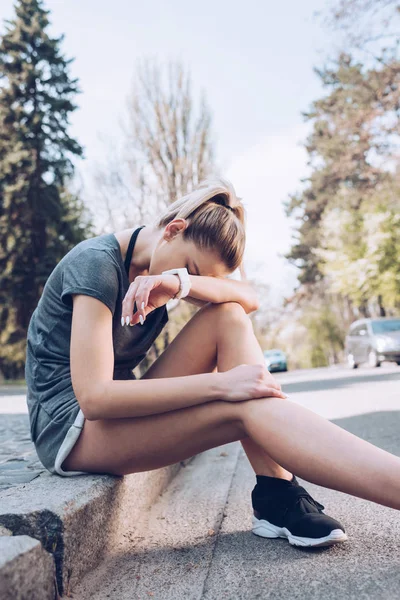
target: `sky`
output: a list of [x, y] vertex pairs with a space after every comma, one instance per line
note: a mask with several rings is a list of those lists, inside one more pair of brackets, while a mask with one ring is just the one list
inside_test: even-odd
[[[326, 0], [246, 0], [206, 0], [196, 3], [179, 0], [145, 0], [46, 0], [45, 7], [51, 11], [49, 35], [66, 35], [60, 49], [67, 58], [75, 58], [70, 67], [71, 76], [78, 78], [81, 92], [75, 99], [79, 107], [70, 118], [70, 132], [85, 149], [85, 159], [76, 163], [78, 173], [89, 187], [94, 166], [105, 157], [105, 147], [99, 136], [120, 137], [119, 118], [124, 112], [138, 57], [150, 56], [161, 60], [181, 59], [191, 72], [195, 99], [204, 90], [212, 115], [217, 158], [222, 174], [231, 180], [246, 209], [247, 221], [247, 242], [244, 260], [246, 274], [270, 285], [273, 303], [290, 293], [296, 284], [296, 269], [282, 256], [290, 249], [293, 223], [285, 216], [283, 204], [290, 194], [301, 188], [301, 178], [308, 174], [306, 151], [302, 146], [309, 128], [301, 114], [324, 92], [314, 71], [332, 51], [333, 37], [314, 12], [327, 10]], [[13, 17], [13, 0], [0, 0], [0, 18]]]

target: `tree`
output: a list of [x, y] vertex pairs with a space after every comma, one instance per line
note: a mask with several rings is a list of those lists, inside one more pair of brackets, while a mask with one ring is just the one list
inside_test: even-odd
[[[290, 197], [286, 204], [287, 215], [296, 218], [295, 237], [287, 258], [299, 268], [299, 286], [290, 303], [297, 303], [302, 316], [298, 322], [305, 326], [309, 347], [308, 352], [314, 365], [336, 362], [342, 351], [341, 347], [349, 322], [360, 316], [384, 315], [400, 308], [400, 258], [398, 242], [400, 204], [399, 200], [400, 64], [398, 57], [399, 11], [397, 2], [390, 0], [338, 0], [331, 6], [330, 25], [345, 33], [340, 54], [321, 69], [315, 69], [326, 90], [324, 96], [317, 100], [303, 116], [312, 123], [312, 131], [305, 144], [312, 173], [305, 181], [302, 191]], [[337, 305], [345, 312], [343, 317], [337, 312]]]
[[324, 20], [327, 25], [333, 29], [344, 33], [344, 40], [347, 49], [360, 50], [366, 54], [381, 61], [386, 54], [393, 57], [397, 53], [400, 39], [400, 6], [398, 0], [336, 0], [330, 5]]
[[348, 296], [361, 310], [363, 316], [369, 316], [368, 304], [375, 300], [375, 312], [384, 317], [388, 310], [393, 312], [400, 307], [400, 203], [398, 199], [400, 191], [398, 177], [378, 187], [368, 197], [368, 202], [364, 201], [362, 211], [356, 211], [332, 209], [325, 213], [322, 223], [321, 249], [316, 250], [324, 259], [323, 271], [330, 280], [330, 287], [332, 291]]
[[50, 273], [62, 256], [92, 231], [79, 198], [68, 189], [74, 172], [71, 156], [83, 156], [82, 148], [67, 132], [69, 114], [76, 109], [71, 99], [78, 91], [76, 80], [69, 77], [68, 66], [71, 61], [61, 55], [59, 47], [63, 37], [51, 39], [47, 33], [49, 11], [45, 10], [41, 0], [18, 0], [15, 6], [16, 18], [6, 22], [6, 30], [0, 44], [0, 288], [0, 369], [6, 377], [21, 375], [24, 364], [27, 327], [32, 313], [37, 304], [45, 283]]
[[131, 92], [127, 100], [127, 113], [121, 120], [122, 148], [110, 139], [106, 140], [110, 149], [107, 162], [96, 170], [95, 179], [97, 210], [105, 214], [105, 228], [121, 226], [125, 228], [127, 222], [148, 222], [169, 205], [175, 199], [190, 192], [202, 180], [215, 171], [214, 154], [211, 126], [211, 115], [203, 92], [197, 104], [193, 97], [191, 76], [180, 61], [160, 63], [153, 59], [145, 58], [138, 62]]
[[313, 104], [310, 111], [304, 115], [313, 122], [313, 130], [306, 143], [312, 172], [303, 191], [291, 197], [286, 204], [287, 214], [296, 217], [298, 221], [298, 237], [287, 258], [300, 268], [300, 284], [313, 284], [323, 279], [323, 256], [318, 251], [321, 245], [321, 223], [325, 212], [331, 209], [360, 212], [372, 196], [376, 197], [376, 190], [385, 187], [391, 179], [390, 163], [396, 162], [397, 142], [400, 131], [399, 121], [400, 63], [395, 61], [380, 68], [366, 69], [359, 63], [354, 63], [348, 55], [341, 55], [333, 66], [319, 71], [319, 75], [330, 93]]

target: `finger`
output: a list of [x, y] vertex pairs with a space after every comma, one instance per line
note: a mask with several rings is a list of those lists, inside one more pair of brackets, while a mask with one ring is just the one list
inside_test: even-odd
[[137, 307], [136, 301], [134, 301], [134, 313], [130, 315], [130, 320], [129, 325], [132, 326], [137, 325], [135, 324], [139, 323], [139, 315], [140, 315], [139, 311]]
[[281, 385], [275, 381], [268, 381], [268, 386], [278, 390], [281, 390]]
[[278, 390], [281, 390], [281, 386], [274, 378], [267, 376], [265, 379], [265, 384], [269, 387], [271, 387]]
[[139, 323], [142, 323], [141, 318], [142, 317], [143, 319], [142, 312], [139, 308], [139, 300], [137, 295], [135, 301], [134, 299], [134, 303], [135, 311], [130, 316], [130, 325], [133, 326]]
[[[144, 295], [144, 301], [143, 299], [144, 305], [144, 309], [146, 309], [148, 305], [149, 301], [150, 293], [154, 286], [150, 286], [146, 288]], [[148, 315], [148, 312], [147, 313]]]
[[286, 399], [287, 397], [287, 395], [283, 392], [282, 391], [272, 387], [270, 387], [266, 389], [266, 392], [264, 397], [276, 397]]
[[126, 294], [122, 303], [121, 321], [121, 325], [128, 325], [131, 320], [131, 316], [134, 311], [134, 301], [137, 288], [140, 282], [136, 280], [131, 283], [127, 293]]
[[273, 384], [274, 382], [274, 387], [276, 387], [276, 388], [281, 390], [282, 388], [281, 389], [281, 384], [274, 378], [272, 378]]
[[269, 384], [274, 387], [281, 388], [281, 386], [268, 369], [266, 369], [266, 373], [267, 379]]
[[137, 316], [137, 320], [142, 324], [144, 323], [146, 316], [146, 311], [145, 306], [146, 308], [147, 301], [151, 287], [148, 283], [144, 283], [139, 286], [136, 292], [135, 300], [138, 310]]

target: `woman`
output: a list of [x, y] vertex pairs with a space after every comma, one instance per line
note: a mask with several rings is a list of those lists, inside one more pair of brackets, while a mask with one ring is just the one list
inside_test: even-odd
[[[65, 476], [92, 473], [126, 474], [155, 469], [178, 462], [213, 447], [240, 440], [257, 478], [252, 494], [253, 532], [264, 537], [286, 537], [292, 545], [323, 546], [347, 540], [342, 524], [323, 513], [323, 508], [297, 481], [294, 473], [309, 481], [392, 507], [400, 508], [400, 459], [362, 440], [299, 405], [290, 402], [267, 369], [248, 314], [259, 307], [254, 290], [248, 282], [229, 279], [241, 264], [245, 245], [245, 211], [229, 181], [218, 179], [204, 182], [195, 191], [175, 201], [154, 224], [100, 236], [80, 242], [58, 264], [49, 277], [28, 328], [26, 374], [31, 433], [40, 460], [50, 472]], [[140, 362], [168, 320], [166, 302], [176, 296], [202, 306], [140, 379], [136, 379], [131, 370]]]

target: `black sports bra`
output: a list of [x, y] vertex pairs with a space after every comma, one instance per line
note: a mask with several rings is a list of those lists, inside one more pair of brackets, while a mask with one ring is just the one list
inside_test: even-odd
[[128, 247], [124, 263], [126, 272], [129, 279], [129, 270], [134, 248], [138, 234], [139, 233], [141, 229], [145, 227], [145, 225], [143, 225], [134, 230], [131, 236]]

